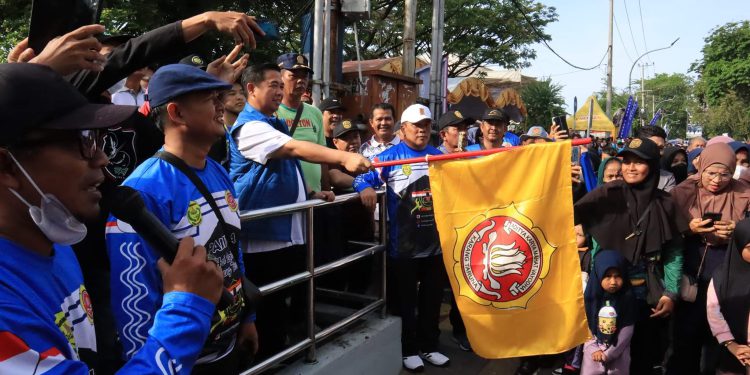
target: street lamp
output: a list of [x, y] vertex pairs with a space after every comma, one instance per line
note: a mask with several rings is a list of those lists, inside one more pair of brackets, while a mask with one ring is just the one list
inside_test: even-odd
[[676, 39], [668, 46], [648, 51], [638, 57], [634, 62], [630, 69], [628, 83], [629, 83], [628, 87], [628, 91], [632, 96], [632, 91], [631, 87], [632, 83], [632, 72], [635, 66], [639, 60], [650, 53], [670, 48], [680, 39], [679, 37]]

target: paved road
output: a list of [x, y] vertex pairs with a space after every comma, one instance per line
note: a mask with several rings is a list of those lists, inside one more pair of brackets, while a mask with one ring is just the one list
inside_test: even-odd
[[[484, 359], [471, 352], [465, 352], [459, 349], [458, 345], [452, 341], [451, 326], [448, 320], [449, 305], [443, 304], [441, 311], [441, 322], [440, 351], [451, 359], [451, 363], [449, 367], [443, 368], [438, 368], [425, 363], [425, 371], [421, 374], [432, 375], [513, 375], [515, 370], [519, 363], [517, 359], [493, 360]], [[551, 369], [543, 369], [536, 374], [541, 375], [547, 375], [551, 374]], [[403, 369], [399, 375], [409, 375], [411, 373]]]

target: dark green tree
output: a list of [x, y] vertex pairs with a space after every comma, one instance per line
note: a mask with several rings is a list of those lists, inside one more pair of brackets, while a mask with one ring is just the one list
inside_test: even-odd
[[695, 85], [694, 92], [696, 103], [693, 107], [694, 122], [703, 125], [704, 131], [708, 136], [726, 133], [738, 139], [747, 139], [750, 135], [750, 21], [726, 23], [711, 31], [702, 50], [703, 58], [692, 65], [691, 70], [700, 76]]
[[[495, 64], [508, 68], [528, 67], [536, 54], [530, 45], [543, 39], [548, 41], [551, 37], [543, 32], [544, 27], [557, 19], [556, 9], [532, 0], [446, 0], [444, 53], [456, 58], [458, 62], [450, 67], [450, 76], [470, 75], [479, 67]], [[284, 52], [301, 50], [302, 31], [300, 17], [312, 8], [314, 0], [277, 0], [271, 1], [223, 0], [105, 0], [102, 21], [109, 32], [127, 33], [136, 35], [165, 24], [209, 10], [237, 10], [278, 23], [281, 40], [260, 42], [257, 50], [251, 52], [251, 61], [269, 61]], [[372, 18], [358, 23], [361, 50], [364, 59], [381, 58], [402, 55], [403, 0], [372, 0]], [[0, 0], [1, 25], [4, 37], [0, 44], [0, 61], [5, 61], [7, 54], [28, 32], [30, 2]], [[432, 5], [422, 0], [418, 7], [416, 54], [430, 54]], [[229, 52], [233, 40], [207, 36], [199, 44], [198, 52], [210, 57]], [[346, 36], [342, 47], [345, 59], [354, 59], [356, 55], [351, 21], [341, 21]], [[517, 9], [515, 3], [523, 9], [526, 17]]]
[[549, 77], [538, 81], [532, 82], [523, 87], [520, 92], [521, 97], [527, 109], [528, 115], [524, 122], [526, 123], [526, 128], [536, 125], [540, 125], [544, 127], [548, 130], [552, 117], [556, 116], [565, 115], [565, 102], [561, 92], [563, 86], [553, 83]]
[[[512, 2], [516, 1], [525, 10], [526, 16], [547, 41], [551, 36], [543, 33], [543, 28], [549, 23], [557, 20], [556, 9], [531, 0], [445, 0], [445, 24], [443, 53], [451, 56], [451, 64], [448, 77], [467, 76], [473, 73], [477, 68], [493, 64], [508, 68], [519, 68], [528, 67], [536, 54], [530, 45], [542, 40]], [[360, 51], [363, 59], [370, 59], [399, 56], [402, 54], [402, 40], [404, 20], [404, 0], [374, 0], [372, 4], [372, 16], [370, 20], [360, 21], [358, 25], [360, 44]], [[416, 55], [430, 55], [432, 7], [422, 0], [418, 4], [416, 35]], [[353, 33], [347, 33], [344, 51], [345, 59], [356, 59], [356, 54]]]

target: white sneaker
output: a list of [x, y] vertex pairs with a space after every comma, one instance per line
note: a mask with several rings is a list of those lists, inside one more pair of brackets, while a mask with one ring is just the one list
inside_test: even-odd
[[449, 365], [450, 359], [446, 356], [439, 352], [433, 352], [429, 353], [420, 353], [420, 357], [432, 365], [439, 367], [444, 367]]
[[403, 357], [403, 367], [407, 370], [411, 372], [422, 372], [424, 369], [424, 363], [420, 357], [421, 356], [413, 355], [414, 356]]

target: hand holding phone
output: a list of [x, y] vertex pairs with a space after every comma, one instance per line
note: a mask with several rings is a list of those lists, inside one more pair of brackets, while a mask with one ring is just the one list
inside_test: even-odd
[[705, 226], [703, 227], [710, 227], [714, 225], [714, 223], [721, 221], [722, 215], [721, 213], [707, 212], [705, 212], [702, 217], [703, 221], [707, 220], [711, 220], [711, 222]]
[[557, 126], [559, 131], [565, 132], [565, 133], [568, 137], [570, 136], [570, 132], [567, 123], [567, 121], [565, 116], [557, 116], [553, 118], [553, 124]]
[[572, 146], [571, 151], [571, 163], [574, 165], [580, 165], [580, 148], [577, 146]]

